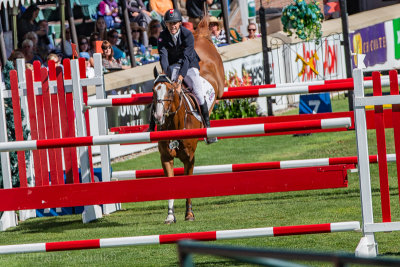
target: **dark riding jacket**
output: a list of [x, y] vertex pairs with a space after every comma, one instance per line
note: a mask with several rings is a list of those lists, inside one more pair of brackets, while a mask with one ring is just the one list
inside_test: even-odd
[[200, 69], [199, 63], [200, 59], [195, 50], [194, 49], [194, 37], [191, 31], [183, 27], [180, 27], [180, 31], [177, 40], [176, 46], [168, 29], [166, 29], [161, 33], [159, 37], [158, 48], [160, 56], [160, 61], [162, 69], [167, 74], [168, 67], [174, 64], [180, 64], [181, 67], [178, 75], [185, 77], [189, 68], [195, 68]]

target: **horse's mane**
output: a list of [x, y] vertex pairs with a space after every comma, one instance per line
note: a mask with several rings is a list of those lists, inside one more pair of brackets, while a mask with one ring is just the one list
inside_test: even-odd
[[212, 42], [211, 39], [209, 28], [209, 16], [207, 15], [205, 16], [204, 16], [198, 25], [194, 33], [195, 40], [196, 39], [201, 38], [205, 38]]

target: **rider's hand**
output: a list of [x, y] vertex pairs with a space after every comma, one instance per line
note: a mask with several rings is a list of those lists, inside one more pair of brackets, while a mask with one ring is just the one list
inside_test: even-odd
[[181, 81], [180, 80], [176, 80], [178, 81], [174, 82], [174, 83], [173, 85], [175, 89], [180, 95], [181, 91]]

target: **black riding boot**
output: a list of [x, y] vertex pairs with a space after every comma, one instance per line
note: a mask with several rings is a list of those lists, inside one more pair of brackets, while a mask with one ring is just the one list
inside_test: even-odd
[[[151, 132], [155, 131], [155, 127], [156, 125], [154, 116], [152, 111], [151, 110], [150, 114], [149, 125], [149, 126], [148, 130], [146, 131]], [[152, 110], [152, 107], [151, 109]]]
[[[203, 105], [200, 105], [201, 114], [202, 114], [204, 120], [205, 126], [206, 128], [210, 128], [210, 122], [208, 109], [206, 101]], [[209, 144], [214, 143], [218, 141], [216, 137], [212, 137], [210, 138], [206, 138], [205, 140], [207, 144]]]

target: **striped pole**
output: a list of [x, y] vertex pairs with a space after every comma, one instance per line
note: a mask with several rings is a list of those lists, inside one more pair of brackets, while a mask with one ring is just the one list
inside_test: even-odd
[[79, 137], [39, 140], [8, 142], [4, 142], [0, 143], [0, 152], [30, 150], [69, 147], [74, 147], [98, 145], [120, 144], [127, 143], [137, 143], [167, 140], [176, 140], [196, 138], [207, 138], [229, 136], [259, 134], [263, 134], [284, 131], [293, 131], [311, 129], [349, 128], [351, 125], [351, 118], [346, 118], [324, 119], [316, 120], [259, 124], [223, 127], [205, 128], [195, 129], [179, 130], [156, 132], [152, 132], [125, 134]]
[[[261, 85], [230, 87], [224, 89], [225, 91], [221, 99], [248, 98], [252, 97], [273, 96], [297, 94], [328, 92], [354, 90], [354, 83], [353, 78], [344, 79], [315, 81], [296, 83], [271, 84]], [[142, 94], [136, 94], [116, 96], [111, 96], [106, 99], [93, 99], [88, 101], [87, 108], [102, 107], [120, 106], [129, 105], [142, 105], [151, 103], [152, 99], [152, 93], [144, 93]], [[366, 77], [364, 80], [364, 88], [372, 88], [372, 77]], [[382, 76], [382, 86], [390, 86], [389, 76]]]
[[[319, 93], [325, 92], [346, 91], [354, 89], [354, 83], [350, 77], [351, 80], [347, 79], [342, 79], [346, 82], [336, 82], [320, 81], [325, 83], [324, 84], [320, 84], [308, 85], [304, 83], [298, 83], [296, 86], [284, 84], [262, 85], [238, 87], [232, 87], [223, 93], [222, 99], [253, 98], [257, 97], [289, 95], [296, 94]], [[87, 106], [88, 108], [132, 105], [140, 105], [152, 103], [152, 93], [145, 93], [143, 94], [133, 94], [118, 98], [96, 99], [89, 100]], [[382, 80], [382, 86], [390, 86], [389, 79]], [[366, 88], [372, 87], [372, 81], [369, 80], [364, 82]]]
[[352, 231], [360, 231], [360, 223], [357, 221], [345, 222], [307, 225], [287, 226], [230, 230], [186, 233], [158, 235], [113, 238], [82, 240], [28, 244], [0, 246], [0, 254], [30, 253], [39, 252], [64, 251], [69, 250], [77, 250], [103, 248], [129, 246], [149, 245], [160, 244], [166, 244], [175, 243], [184, 239], [189, 239], [201, 241], [209, 241], [229, 239], [263, 237], [297, 235], [309, 234], [326, 233]]
[[[297, 87], [302, 86], [326, 85], [333, 84], [345, 84], [350, 83], [354, 84], [353, 78], [346, 78], [344, 79], [327, 80], [311, 81], [306, 82], [284, 83], [276, 84], [256, 85], [248, 86], [228, 87], [224, 88], [224, 91], [228, 91], [247, 90], [256, 89], [279, 88]], [[364, 80], [364, 87], [367, 88], [372, 88], [372, 77], [365, 77]], [[389, 76], [381, 76], [382, 82], [385, 84], [389, 85]], [[353, 89], [355, 87], [353, 87], [349, 89]]]
[[[322, 158], [317, 159], [293, 160], [270, 162], [235, 164], [214, 165], [194, 167], [193, 175], [222, 173], [230, 173], [244, 171], [249, 171], [273, 169], [299, 168], [306, 167], [328, 166], [342, 164], [358, 164], [357, 155], [352, 157]], [[150, 169], [148, 170], [118, 171], [112, 173], [112, 178], [123, 179], [149, 178], [154, 177], [161, 177], [165, 175], [163, 169]], [[174, 168], [174, 176], [184, 175], [184, 168]], [[396, 162], [396, 154], [387, 154], [387, 162]], [[370, 163], [377, 163], [378, 161], [377, 155], [371, 155], [369, 158]]]

